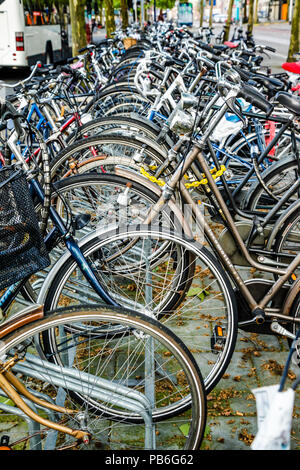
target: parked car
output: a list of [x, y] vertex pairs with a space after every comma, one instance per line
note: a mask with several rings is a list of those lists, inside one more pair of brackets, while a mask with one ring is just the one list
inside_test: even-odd
[[227, 19], [227, 15], [225, 14], [217, 14], [213, 15], [213, 22], [220, 23], [225, 23]]

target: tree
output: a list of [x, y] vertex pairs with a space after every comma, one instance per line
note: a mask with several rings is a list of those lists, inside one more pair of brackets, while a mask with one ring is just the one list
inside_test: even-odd
[[79, 50], [86, 45], [86, 36], [85, 13], [85, 8], [86, 0], [69, 0], [70, 14], [71, 19], [72, 37], [72, 50], [73, 56], [77, 55]]
[[232, 15], [233, 6], [234, 2], [234, 0], [229, 0], [228, 10], [227, 14], [227, 18], [225, 26], [224, 42], [227, 41], [228, 41], [229, 37], [230, 27]]
[[295, 2], [294, 6], [291, 27], [291, 31], [290, 42], [287, 61], [292, 62], [296, 60], [295, 55], [298, 51], [299, 53], [300, 43], [300, 28], [299, 24], [300, 12], [300, 0], [295, 0]]
[[157, 0], [156, 3], [157, 8], [159, 8], [163, 10], [170, 9], [172, 9], [173, 8], [175, 4], [175, 0]]
[[200, 27], [204, 26], [203, 25], [204, 13], [204, 0], [200, 0]]
[[248, 20], [247, 15], [247, 2], [248, 1], [244, 0], [243, 7], [243, 17], [242, 21], [243, 23], [247, 23]]
[[209, 26], [212, 27], [213, 11], [213, 0], [210, 0], [210, 6], [209, 21]]
[[114, 9], [113, 1], [114, 0], [104, 0], [105, 14], [105, 19], [106, 31], [107, 37], [111, 37], [113, 32], [115, 31]]
[[122, 29], [124, 29], [128, 27], [128, 4], [127, 0], [122, 0], [120, 1], [121, 11], [122, 25]]
[[249, 0], [248, 20], [247, 32], [252, 33], [253, 31], [254, 13], [254, 0]]
[[256, 0], [255, 3], [255, 9], [254, 20], [254, 24], [258, 24], [259, 23], [258, 16], [258, 12], [259, 0]]
[[103, 0], [98, 0], [98, 7], [99, 13], [100, 25], [103, 25]]

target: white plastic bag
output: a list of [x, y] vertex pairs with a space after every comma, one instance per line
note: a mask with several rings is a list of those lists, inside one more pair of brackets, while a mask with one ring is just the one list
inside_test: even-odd
[[252, 450], [290, 450], [290, 439], [295, 393], [291, 388], [285, 391], [279, 392], [279, 385], [259, 388], [252, 391], [256, 398], [258, 426], [258, 432], [251, 446]]

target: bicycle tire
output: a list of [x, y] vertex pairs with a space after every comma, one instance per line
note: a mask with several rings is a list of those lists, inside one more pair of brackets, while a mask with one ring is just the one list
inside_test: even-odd
[[[104, 135], [99, 135], [76, 141], [70, 146], [59, 153], [51, 162], [51, 175], [52, 179], [70, 176], [76, 173], [76, 167], [81, 163], [98, 162], [95, 166], [102, 167], [106, 166], [106, 171], [113, 171], [115, 164], [123, 164], [130, 167], [131, 165], [135, 170], [138, 165], [145, 165], [147, 167], [152, 165], [156, 166], [161, 164], [166, 159], [166, 153], [162, 148], [159, 152], [157, 145], [151, 145], [150, 140], [143, 143], [141, 140], [133, 137], [127, 137], [123, 135], [114, 135], [110, 136]], [[104, 172], [100, 167], [99, 171]]]
[[[60, 405], [84, 413], [85, 429], [92, 434], [92, 448], [118, 450], [141, 449], [144, 445], [140, 441], [145, 433], [145, 424], [132, 423], [122, 417], [122, 409], [126, 409], [126, 399], [132, 396], [133, 389], [151, 397], [142, 379], [136, 379], [135, 375], [145, 369], [145, 352], [149, 346], [149, 338], [153, 341], [152, 348], [155, 364], [153, 407], [164, 406], [164, 402], [181, 393], [189, 394], [191, 407], [174, 428], [173, 423], [164, 421], [155, 424], [156, 448], [168, 449], [169, 445], [182, 449], [197, 449], [202, 441], [206, 418], [206, 398], [200, 371], [184, 344], [171, 332], [157, 321], [135, 312], [127, 310], [113, 309], [106, 306], [85, 305], [79, 308], [61, 309], [2, 338], [0, 349], [2, 360], [16, 353], [21, 354], [29, 350], [30, 356], [26, 355], [25, 360], [16, 365], [13, 369], [23, 371], [22, 382], [25, 386], [28, 376], [34, 394], [41, 396], [41, 390], [45, 398], [52, 403], [54, 399], [58, 400]], [[98, 339], [95, 334], [90, 339], [87, 332], [85, 338], [76, 337], [68, 332], [68, 328], [73, 323], [84, 322], [95, 333], [99, 325], [105, 323], [123, 325], [127, 328], [123, 346], [119, 335], [117, 341]], [[47, 438], [49, 430], [41, 428], [38, 434], [43, 442], [38, 442], [40, 448], [52, 449], [67, 448], [74, 443], [74, 439], [60, 432]], [[43, 340], [47, 337], [56, 339], [52, 344], [54, 348], [51, 360], [38, 360], [37, 338]], [[79, 424], [80, 417], [60, 413], [56, 420], [76, 429], [83, 428]], [[117, 409], [113, 420], [108, 421], [107, 417], [102, 415], [97, 405], [105, 399], [111, 408]], [[103, 390], [112, 394], [124, 387], [123, 391], [124, 403], [103, 394]], [[165, 381], [175, 387], [172, 391], [163, 391], [161, 386], [162, 380], [158, 373], [161, 369]], [[67, 363], [67, 369], [74, 371], [81, 385], [77, 388], [76, 376], [71, 379], [65, 368]], [[129, 388], [126, 384], [131, 378], [135, 380], [136, 386]], [[123, 347], [127, 348], [128, 362], [124, 361]], [[112, 362], [119, 359], [117, 370], [111, 367]], [[180, 424], [188, 426], [184, 436], [180, 428]], [[35, 437], [26, 430], [27, 436], [26, 442]], [[102, 379], [106, 382], [97, 387], [98, 379]], [[133, 409], [128, 413], [134, 416], [139, 413]], [[55, 365], [56, 372], [51, 373], [51, 364]], [[76, 448], [86, 449], [85, 445], [77, 446], [75, 441]], [[171, 373], [178, 377], [176, 384]], [[178, 391], [173, 393], [176, 385]], [[67, 359], [65, 348], [69, 355]], [[133, 366], [130, 372], [129, 364]], [[41, 413], [45, 415], [44, 407]], [[107, 354], [110, 349], [109, 360]]]
[[[288, 156], [287, 158], [271, 166], [262, 176], [264, 182], [274, 194], [277, 198], [277, 200], [282, 196], [299, 177], [299, 172], [297, 160]], [[263, 210], [267, 213], [277, 201], [266, 194], [264, 188], [258, 183], [253, 185], [249, 190], [247, 197], [244, 201], [244, 209], [253, 211], [256, 210]], [[282, 184], [285, 182], [284, 175], [288, 178], [285, 185]], [[287, 203], [289, 205], [294, 199], [290, 199]], [[283, 210], [288, 206], [284, 205]]]

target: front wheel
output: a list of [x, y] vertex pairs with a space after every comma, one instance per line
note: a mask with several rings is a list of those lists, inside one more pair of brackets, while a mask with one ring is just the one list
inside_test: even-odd
[[[158, 319], [180, 337], [194, 355], [203, 375], [206, 390], [210, 391], [219, 381], [227, 368], [234, 350], [237, 332], [237, 313], [234, 293], [226, 274], [212, 255], [193, 239], [187, 239], [171, 231], [167, 233], [160, 228], [141, 226], [95, 234], [81, 249], [86, 259], [92, 267], [100, 283], [113, 299], [121, 306], [145, 313]], [[98, 302], [99, 298], [86, 280], [76, 262], [70, 256], [61, 266], [48, 288], [44, 303], [48, 311], [64, 305], [80, 305], [81, 303]], [[177, 402], [175, 412], [181, 412]], [[182, 406], [186, 405], [183, 399]]]

